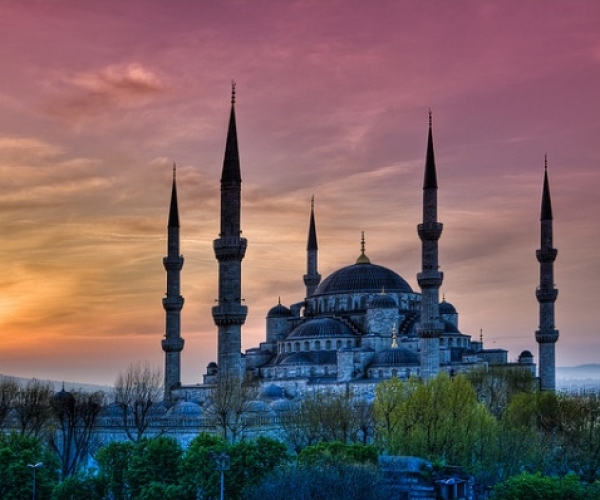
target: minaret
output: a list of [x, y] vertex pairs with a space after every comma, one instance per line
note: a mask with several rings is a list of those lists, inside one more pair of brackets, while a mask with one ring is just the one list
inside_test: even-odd
[[181, 385], [181, 352], [184, 346], [184, 341], [181, 337], [181, 310], [185, 301], [180, 293], [180, 273], [185, 259], [180, 254], [180, 230], [178, 210], [176, 179], [176, 167], [173, 163], [173, 175], [171, 199], [168, 222], [168, 254], [162, 261], [167, 274], [167, 284], [166, 295], [162, 300], [166, 315], [166, 329], [165, 336], [162, 341], [162, 348], [165, 353], [164, 392], [164, 402], [172, 402], [171, 390]]
[[241, 262], [245, 255], [247, 243], [246, 239], [241, 237], [241, 176], [235, 116], [235, 83], [232, 82], [231, 110], [221, 178], [221, 209], [219, 238], [212, 243], [219, 265], [218, 294], [218, 305], [212, 308], [212, 315], [218, 330], [218, 376], [220, 381], [243, 378], [244, 372], [241, 355], [241, 327], [244, 323], [247, 315], [247, 307], [241, 304]]
[[420, 341], [421, 356], [420, 375], [424, 381], [437, 375], [439, 371], [439, 338], [443, 330], [443, 325], [440, 320], [439, 309], [439, 291], [444, 275], [439, 271], [438, 258], [438, 241], [442, 232], [442, 224], [437, 221], [437, 178], [432, 135], [432, 115], [430, 110], [429, 119], [428, 141], [423, 190], [423, 222], [418, 225], [418, 233], [422, 243], [422, 270], [416, 277], [421, 290], [421, 316], [417, 331]]
[[559, 337], [559, 332], [555, 328], [555, 318], [554, 305], [559, 291], [554, 286], [554, 275], [553, 264], [557, 255], [557, 251], [553, 246], [553, 218], [547, 168], [547, 158], [546, 156], [541, 208], [541, 248], [535, 252], [537, 259], [540, 264], [540, 284], [536, 291], [536, 297], [539, 303], [539, 328], [536, 332], [535, 336], [539, 346], [539, 377], [541, 390], [555, 390], [555, 344]]
[[318, 272], [318, 247], [316, 229], [314, 214], [314, 195], [311, 199], [311, 209], [307, 245], [307, 272], [303, 277], [306, 288], [306, 296], [307, 298], [313, 295], [321, 280], [321, 276]]

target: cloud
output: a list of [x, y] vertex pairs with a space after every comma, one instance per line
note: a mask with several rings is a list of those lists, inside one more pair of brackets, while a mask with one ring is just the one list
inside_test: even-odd
[[156, 74], [136, 62], [124, 65], [112, 65], [96, 71], [86, 72], [64, 77], [57, 84], [57, 95], [52, 98], [52, 102], [46, 106], [47, 113], [65, 119], [78, 120], [91, 116], [104, 113], [113, 108], [128, 107], [146, 104], [148, 100], [166, 91], [166, 86]]

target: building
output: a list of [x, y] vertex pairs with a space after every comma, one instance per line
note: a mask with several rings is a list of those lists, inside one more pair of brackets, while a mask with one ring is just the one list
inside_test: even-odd
[[[218, 331], [218, 360], [208, 365], [202, 385], [182, 385], [180, 378], [180, 353], [183, 348], [180, 327], [180, 315], [183, 302], [179, 289], [179, 276], [183, 263], [179, 250], [179, 220], [176, 184], [174, 175], [168, 229], [168, 256], [164, 259], [167, 278], [167, 293], [163, 302], [166, 312], [166, 333], [162, 345], [165, 355], [165, 400], [171, 403], [181, 399], [207, 406], [211, 393], [219, 382], [225, 380], [252, 381], [263, 388], [263, 394], [274, 393], [273, 399], [300, 398], [307, 391], [327, 389], [337, 391], [351, 389], [356, 394], [371, 398], [377, 383], [391, 377], [406, 378], [416, 376], [427, 379], [442, 371], [453, 375], [482, 365], [519, 366], [536, 373], [532, 352], [523, 351], [517, 363], [509, 363], [507, 349], [485, 349], [481, 336], [477, 340], [460, 330], [458, 310], [438, 294], [444, 276], [438, 265], [438, 249], [443, 227], [438, 218], [437, 192], [438, 188], [431, 111], [429, 119], [423, 189], [423, 222], [416, 227], [422, 248], [422, 263], [416, 279], [421, 290], [413, 290], [406, 280], [393, 270], [372, 262], [367, 255], [364, 233], [356, 261], [322, 279], [318, 266], [318, 243], [314, 199], [310, 207], [306, 255], [305, 296], [287, 306], [278, 302], [267, 312], [265, 340], [258, 346], [241, 353], [241, 335], [248, 308], [241, 303], [241, 268], [247, 242], [241, 235], [241, 173], [235, 116], [235, 90], [234, 86], [221, 181], [220, 235], [214, 242], [214, 252], [219, 265], [218, 303], [211, 311]], [[537, 256], [540, 263], [540, 285], [536, 293], [540, 306], [540, 328], [534, 337], [540, 345], [540, 377], [542, 389], [554, 390], [554, 347], [559, 334], [554, 328], [554, 302], [558, 291], [554, 289], [552, 265], [557, 252], [552, 247], [552, 218], [547, 168], [544, 177], [541, 224], [542, 244]]]

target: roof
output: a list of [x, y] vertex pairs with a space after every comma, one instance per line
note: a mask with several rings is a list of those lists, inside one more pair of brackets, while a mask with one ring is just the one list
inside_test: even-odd
[[399, 275], [395, 272], [385, 267], [370, 263], [358, 263], [344, 267], [336, 271], [323, 280], [314, 293], [315, 296], [321, 295], [343, 293], [379, 293], [383, 290], [389, 293], [412, 293], [413, 291], [409, 284]]

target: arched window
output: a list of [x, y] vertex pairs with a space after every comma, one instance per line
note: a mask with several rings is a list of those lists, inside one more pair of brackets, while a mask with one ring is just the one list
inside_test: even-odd
[[347, 342], [347, 346], [348, 348], [352, 348], [353, 347], [352, 342], [353, 341], [349, 340]]
[[309, 351], [310, 349], [310, 345], [308, 341], [305, 341], [304, 344], [304, 351]]
[[314, 349], [317, 351], [321, 349], [321, 344], [319, 340], [316, 340], [314, 344]]
[[300, 344], [299, 342], [295, 342], [294, 345], [294, 351], [296, 352], [300, 352]]
[[328, 339], [325, 343], [325, 348], [326, 350], [330, 350], [331, 348], [331, 341], [329, 340]]
[[336, 344], [336, 348], [339, 349], [342, 347], [342, 342], [341, 340], [337, 340]]

